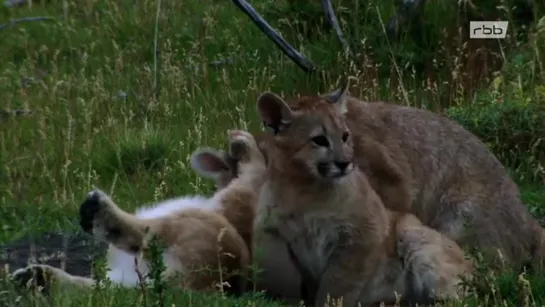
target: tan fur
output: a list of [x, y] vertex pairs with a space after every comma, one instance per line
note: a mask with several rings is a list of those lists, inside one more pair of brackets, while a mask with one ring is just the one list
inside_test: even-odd
[[[300, 300], [299, 286], [301, 281], [299, 274], [289, 258], [286, 244], [277, 238], [261, 232], [258, 239], [248, 244], [254, 259], [254, 269], [252, 276], [254, 289], [258, 291], [264, 291], [268, 297], [276, 298], [291, 304], [298, 304]], [[225, 153], [210, 149], [199, 152], [192, 157], [192, 167], [201, 176], [212, 179], [216, 182], [217, 191], [224, 189], [233, 180], [239, 177], [241, 167], [237, 158]], [[260, 132], [252, 134], [266, 162], [267, 156], [267, 142], [271, 137], [268, 133]], [[257, 203], [259, 189], [258, 185], [262, 184], [262, 180], [253, 182], [254, 191], [253, 196], [248, 196], [246, 204], [254, 210]], [[253, 214], [251, 221], [247, 219], [245, 223], [238, 223], [240, 233], [253, 232]], [[226, 162], [222, 166], [212, 163], [203, 163], [210, 158], [210, 153]], [[267, 166], [263, 163], [264, 172]], [[225, 210], [226, 214], [233, 214]]]
[[[457, 275], [471, 271], [471, 263], [463, 258], [456, 258], [464, 253], [456, 244], [420, 223], [413, 215], [394, 213], [386, 209], [363, 173], [353, 165], [352, 138], [343, 139], [343, 134], [350, 131], [340, 118], [326, 115], [336, 109], [330, 104], [313, 105], [312, 110], [299, 109], [293, 112], [283, 110], [275, 115], [275, 110], [264, 110], [261, 117], [273, 126], [286, 120], [286, 126], [276, 126], [280, 131], [276, 137], [269, 142], [267, 179], [262, 187], [255, 224], [255, 237], [264, 232], [276, 236], [288, 244], [294, 253], [294, 260], [307, 286], [311, 305], [324, 306], [327, 295], [343, 299], [343, 306], [372, 305], [380, 302], [391, 303], [396, 301], [396, 292], [403, 296], [418, 297], [428, 294], [440, 298], [457, 298]], [[279, 98], [272, 95], [260, 98], [260, 108], [266, 109], [267, 105], [274, 107]], [[313, 137], [326, 136], [330, 147], [313, 144]], [[345, 172], [335, 167], [337, 162], [349, 162]], [[418, 233], [423, 233], [426, 238], [421, 238]]]
[[544, 231], [521, 201], [518, 188], [499, 161], [478, 138], [450, 119], [424, 110], [380, 102], [364, 102], [349, 96], [344, 97], [346, 111], [343, 117], [327, 112], [323, 107], [331, 96], [339, 91], [319, 96], [304, 96], [287, 102], [294, 112], [313, 112], [316, 116], [333, 117], [345, 124], [352, 133], [355, 164], [367, 175], [372, 186], [377, 192], [387, 207], [393, 210], [413, 213], [425, 224], [448, 236], [462, 246], [471, 247], [486, 254], [498, 256], [506, 263], [518, 266], [532, 259], [539, 265], [545, 256]]
[[219, 189], [216, 193], [215, 197], [219, 199], [222, 204], [221, 214], [226, 217], [229, 221], [237, 230], [243, 238], [249, 248], [252, 244], [253, 221], [255, 213], [255, 208], [257, 203], [259, 190], [263, 182], [266, 169], [265, 159], [263, 155], [256, 144], [241, 143], [247, 141], [244, 134], [240, 135], [237, 143], [232, 143], [229, 155], [231, 161], [236, 161], [235, 178], [237, 179], [226, 182], [226, 186]]
[[[110, 250], [114, 247], [136, 256], [141, 261], [147, 261], [146, 252], [151, 238], [156, 237], [166, 248], [163, 255], [166, 267], [163, 277], [171, 281], [172, 285], [199, 291], [216, 291], [221, 282], [230, 281], [231, 276], [239, 276], [241, 284], [239, 291], [244, 291], [251, 263], [251, 254], [248, 248], [252, 241], [253, 215], [257, 199], [256, 186], [260, 187], [265, 167], [264, 159], [256, 145], [252, 146], [245, 143], [246, 139], [232, 135], [229, 155], [236, 158], [238, 169], [237, 177], [215, 193], [214, 197], [221, 203], [221, 208], [217, 210], [186, 209], [160, 218], [148, 219], [141, 219], [119, 208], [109, 196], [99, 190], [92, 191], [80, 211], [82, 221], [91, 217], [92, 232], [94, 236], [109, 243]], [[94, 283], [88, 278], [73, 276], [59, 269], [44, 265], [33, 265], [17, 271], [12, 275], [16, 278], [31, 271], [41, 270], [43, 274], [52, 276], [63, 284], [90, 286]]]
[[[164, 259], [166, 267], [162, 277], [170, 281], [171, 285], [199, 291], [216, 291], [221, 280], [219, 270], [220, 262], [226, 279], [236, 270], [244, 270], [250, 263], [250, 255], [245, 243], [232, 225], [221, 214], [195, 209], [191, 209], [161, 218], [146, 220], [138, 219], [132, 215], [119, 209], [106, 195], [102, 193], [100, 202], [102, 207], [100, 215], [95, 221], [94, 235], [105, 240], [110, 244], [109, 249], [118, 248], [136, 256], [139, 262], [149, 260], [144, 256], [150, 239], [155, 236], [166, 246]], [[47, 271], [63, 284], [71, 284], [89, 286], [93, 284], [92, 280], [80, 283], [78, 281], [87, 279], [72, 275], [58, 269], [43, 265], [33, 265], [13, 272], [15, 277], [31, 269], [41, 268]], [[115, 238], [101, 235], [116, 226], [121, 236]], [[247, 273], [242, 271], [244, 279]]]
[[458, 286], [460, 275], [469, 278], [473, 270], [473, 265], [462, 250], [456, 243], [440, 233], [422, 224], [420, 220], [411, 214], [404, 214], [397, 223], [396, 235], [397, 241], [397, 253], [409, 272], [406, 283], [410, 285], [412, 293], [419, 293], [424, 294], [429, 289], [437, 288], [435, 296], [438, 300], [454, 299], [461, 299], [460, 294], [462, 290]]
[[190, 209], [161, 218], [145, 220], [135, 218], [133, 215], [123, 212], [110, 200], [104, 199], [100, 201], [104, 205], [100, 217], [94, 218], [95, 227], [93, 231], [95, 235], [104, 230], [116, 226], [120, 231], [121, 235], [116, 238], [105, 238], [111, 245], [130, 253], [135, 253], [143, 257], [142, 253], [146, 250], [150, 239], [155, 235], [166, 248], [167, 258], [179, 259], [179, 263], [172, 261], [164, 273], [166, 279], [177, 273], [184, 273], [180, 285], [184, 288], [202, 291], [213, 291], [220, 281], [219, 270], [221, 265], [227, 276], [235, 270], [239, 270], [250, 264], [249, 259], [249, 253], [243, 240], [236, 230], [225, 217], [216, 212], [197, 209]]
[[[441, 244], [440, 234], [422, 225], [413, 216], [414, 224], [409, 217], [403, 217], [405, 223], [398, 223], [397, 215], [385, 209], [380, 200], [363, 175], [357, 169], [334, 183], [311, 181], [294, 173], [292, 164], [281, 169], [282, 161], [289, 161], [289, 156], [282, 155], [277, 151], [271, 151], [271, 166], [268, 179], [263, 188], [256, 227], [277, 234], [291, 246], [299, 263], [307, 273], [303, 273], [305, 283], [317, 283], [316, 306], [324, 306], [326, 295], [336, 298], [343, 298], [343, 306], [354, 306], [358, 302], [365, 306], [381, 302], [390, 303], [396, 301], [396, 292], [402, 296], [419, 296], [436, 291], [444, 298], [456, 298], [458, 291], [456, 287], [457, 276], [472, 266], [466, 260], [454, 257]], [[457, 245], [453, 244], [455, 255], [464, 253]], [[420, 233], [429, 236], [430, 240], [421, 240]], [[397, 239], [401, 246], [406, 248], [397, 250]], [[454, 264], [444, 268], [443, 263]], [[400, 258], [408, 259], [402, 262]]]
[[[240, 168], [238, 159], [229, 154], [229, 152], [224, 152], [213, 149], [208, 149], [204, 150], [201, 150], [194, 153], [191, 158], [191, 167], [200, 175], [206, 178], [213, 179], [215, 182], [217, 190], [221, 190], [231, 183], [231, 181], [239, 176]], [[271, 136], [266, 132], [258, 132], [254, 133], [251, 133], [257, 143], [266, 162], [267, 157], [266, 154], [266, 145]], [[213, 155], [217, 163], [221, 163], [221, 165], [205, 165], [202, 160], [204, 158], [202, 154], [208, 154]]]

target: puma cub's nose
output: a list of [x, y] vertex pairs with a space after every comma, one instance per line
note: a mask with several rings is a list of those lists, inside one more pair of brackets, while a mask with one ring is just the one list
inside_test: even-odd
[[334, 162], [337, 167], [342, 171], [345, 171], [348, 167], [350, 164], [350, 162], [348, 161], [336, 161]]

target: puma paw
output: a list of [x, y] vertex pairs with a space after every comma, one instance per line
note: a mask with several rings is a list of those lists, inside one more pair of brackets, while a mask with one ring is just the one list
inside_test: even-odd
[[259, 150], [258, 146], [252, 134], [246, 131], [240, 130], [229, 130], [229, 152], [232, 157], [240, 161], [247, 161], [251, 159], [257, 153], [261, 154]]
[[117, 225], [114, 212], [115, 208], [115, 205], [109, 196], [99, 189], [92, 190], [94, 191], [89, 192], [87, 197], [80, 206], [79, 215], [80, 213], [80, 226], [85, 232], [90, 233], [101, 239], [110, 240], [115, 239], [120, 236], [121, 231]]
[[29, 289], [36, 289], [41, 292], [47, 293], [49, 291], [49, 287], [54, 276], [53, 272], [48, 265], [33, 264], [26, 267], [18, 269], [11, 274], [11, 279], [15, 282], [17, 286], [22, 287]]

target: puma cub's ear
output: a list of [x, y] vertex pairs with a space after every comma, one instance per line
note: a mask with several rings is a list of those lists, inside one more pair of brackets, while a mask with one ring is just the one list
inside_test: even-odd
[[348, 91], [350, 84], [350, 79], [354, 77], [342, 77], [339, 83], [338, 89], [332, 92], [320, 95], [320, 97], [333, 104], [337, 107], [338, 111], [343, 115], [347, 112]]
[[192, 153], [190, 160], [191, 167], [200, 175], [208, 178], [217, 179], [220, 174], [230, 171], [229, 167], [224, 159], [224, 155], [220, 152], [214, 149], [204, 148], [205, 149], [200, 149]]
[[282, 98], [275, 94], [271, 92], [265, 92], [260, 95], [257, 101], [257, 105], [258, 111], [260, 117], [263, 121], [265, 125], [273, 129], [275, 134], [282, 130], [284, 128], [291, 123], [293, 116], [292, 110], [288, 105]]

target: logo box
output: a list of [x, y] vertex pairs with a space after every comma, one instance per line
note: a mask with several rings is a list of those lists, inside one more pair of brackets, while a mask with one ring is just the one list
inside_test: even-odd
[[471, 39], [505, 39], [507, 32], [509, 21], [470, 21], [470, 31], [469, 35]]

